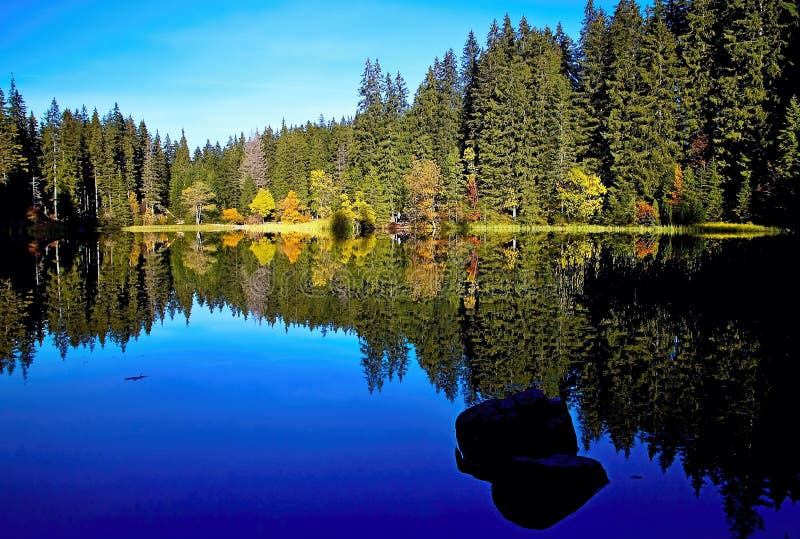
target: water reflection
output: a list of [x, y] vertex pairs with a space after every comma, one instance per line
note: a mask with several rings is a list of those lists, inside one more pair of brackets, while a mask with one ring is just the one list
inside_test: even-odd
[[375, 237], [337, 241], [297, 235], [256, 236], [235, 233], [220, 235], [106, 235], [93, 242], [8, 245], [0, 267], [0, 372], [33, 377], [36, 348], [50, 338], [65, 359], [72, 347], [98, 347], [110, 342], [123, 348], [167, 318], [182, 316], [191, 324], [193, 302], [213, 312], [227, 306], [236, 314], [271, 324], [299, 324], [325, 331], [335, 329], [358, 334], [366, 389], [379, 392], [387, 380], [402, 379], [409, 367], [411, 347], [433, 386], [449, 399], [472, 405], [535, 386], [576, 406], [580, 421], [579, 441], [584, 448], [607, 434], [617, 450], [627, 454], [639, 443], [666, 469], [679, 460], [696, 492], [709, 483], [721, 492], [732, 536], [747, 537], [763, 525], [758, 508], [777, 507], [800, 496], [800, 466], [786, 437], [799, 411], [792, 380], [797, 379], [796, 280], [784, 254], [797, 248], [794, 238], [727, 240], [679, 237], [575, 236], [476, 237], [397, 242]]

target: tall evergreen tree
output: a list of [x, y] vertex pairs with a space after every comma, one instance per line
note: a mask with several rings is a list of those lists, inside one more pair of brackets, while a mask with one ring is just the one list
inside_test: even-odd
[[764, 162], [768, 130], [766, 125], [770, 85], [777, 73], [779, 56], [781, 50], [778, 23], [781, 3], [777, 0], [734, 0], [723, 4], [716, 13], [716, 19], [722, 27], [719, 36], [716, 61], [716, 77], [711, 99], [714, 114], [713, 121], [714, 129], [712, 137], [716, 154], [720, 162], [726, 196], [729, 203], [727, 216], [748, 220], [751, 215], [751, 196], [762, 176], [760, 167]]
[[50, 206], [54, 219], [58, 220], [58, 206], [60, 182], [58, 175], [58, 167], [60, 154], [61, 124], [61, 115], [59, 106], [54, 98], [47, 112], [41, 129], [42, 147], [42, 186], [46, 199], [50, 201]]
[[607, 82], [609, 42], [608, 23], [604, 10], [595, 8], [593, 0], [588, 0], [585, 8], [578, 51], [579, 89], [579, 100], [580, 108], [583, 112], [580, 123], [586, 139], [586, 150], [582, 157], [585, 164], [591, 171], [600, 173], [603, 180], [608, 181], [608, 167], [603, 165], [607, 162], [608, 150], [607, 143], [602, 134], [605, 128], [608, 111], [608, 93]]
[[183, 207], [182, 198], [183, 191], [189, 187], [194, 181], [192, 166], [192, 162], [187, 140], [184, 132], [182, 130], [181, 137], [176, 146], [173, 159], [170, 170], [170, 176], [169, 205], [174, 218], [182, 218], [188, 209]]
[[646, 115], [645, 105], [641, 90], [642, 84], [641, 71], [643, 28], [644, 24], [639, 7], [634, 0], [622, 0], [618, 3], [609, 28], [609, 57], [607, 82], [608, 100], [608, 116], [604, 134], [608, 148], [608, 154], [605, 159], [610, 182], [609, 206], [610, 218], [617, 223], [629, 223], [633, 221], [635, 201], [642, 195], [651, 199], [647, 202], [653, 202], [653, 195], [648, 186], [636, 185], [640, 180], [640, 166], [647, 162], [648, 157], [647, 148], [643, 146], [641, 137], [649, 119]]
[[6, 185], [11, 175], [25, 167], [26, 161], [23, 152], [23, 147], [17, 127], [13, 120], [8, 113], [3, 91], [0, 88], [0, 185]]

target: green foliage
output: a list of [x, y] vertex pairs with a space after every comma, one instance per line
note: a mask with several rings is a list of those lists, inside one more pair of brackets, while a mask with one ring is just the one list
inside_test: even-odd
[[17, 128], [12, 118], [6, 113], [6, 105], [4, 95], [2, 89], [0, 89], [0, 185], [6, 184], [9, 180], [10, 175], [25, 168], [27, 163], [22, 151], [23, 148]]
[[254, 199], [257, 196], [258, 192], [255, 182], [252, 177], [248, 176], [243, 181], [241, 187], [238, 208], [242, 212], [246, 214], [250, 213], [249, 205]]
[[216, 195], [206, 183], [201, 181], [197, 181], [182, 191], [181, 196], [182, 205], [193, 215], [196, 224], [201, 224], [203, 212], [210, 212], [215, 210], [217, 206], [211, 203], [216, 199]]
[[800, 104], [796, 96], [792, 96], [786, 111], [784, 124], [781, 129], [777, 139], [778, 143], [778, 160], [777, 171], [780, 177], [786, 181], [796, 181], [800, 174]]
[[[441, 174], [424, 220], [516, 220], [525, 225], [580, 219], [577, 214], [565, 215], [563, 196], [568, 174], [577, 166], [600, 177], [608, 191], [603, 210], [591, 219], [601, 223], [634, 223], [637, 200], [661, 206], [664, 222], [681, 223], [713, 219], [795, 222], [800, 204], [798, 134], [800, 111], [796, 97], [800, 16], [792, 4], [775, 0], [656, 0], [643, 11], [635, 0], [620, 0], [611, 16], [588, 0], [577, 47], [560, 26], [554, 30], [532, 28], [523, 17], [515, 27], [508, 17], [492, 25], [484, 47], [469, 33], [459, 65], [452, 50], [433, 60], [409, 107], [409, 93], [402, 75], [387, 73], [377, 60], [367, 60], [358, 90], [359, 102], [353, 119], [325, 120], [230, 137], [224, 146], [210, 141], [192, 151], [184, 134], [175, 142], [124, 115], [116, 104], [105, 116], [82, 109], [61, 109], [55, 101], [40, 122], [28, 112], [13, 78], [8, 93], [0, 93], [0, 214], [8, 225], [17, 226], [30, 205], [58, 221], [117, 226], [181, 219], [190, 209], [183, 206], [182, 192], [196, 182], [207, 183], [220, 206], [246, 214], [259, 189], [267, 189], [280, 201], [291, 191], [316, 217], [332, 216], [339, 194], [363, 192], [379, 223], [394, 220], [421, 201], [405, 182], [414, 160], [434, 162]], [[684, 173], [681, 197], [675, 198], [675, 163]]]

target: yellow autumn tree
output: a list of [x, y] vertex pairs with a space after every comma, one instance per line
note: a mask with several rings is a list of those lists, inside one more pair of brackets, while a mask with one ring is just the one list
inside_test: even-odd
[[253, 200], [249, 205], [249, 208], [252, 214], [258, 215], [263, 219], [269, 218], [272, 214], [276, 207], [274, 199], [271, 193], [266, 189], [259, 189]]
[[603, 198], [607, 190], [597, 175], [589, 174], [577, 167], [570, 170], [563, 181], [557, 185], [557, 195], [564, 215], [569, 222], [588, 222], [602, 210]]
[[408, 172], [404, 177], [404, 185], [408, 193], [408, 203], [406, 211], [411, 221], [417, 224], [430, 224], [435, 230], [438, 219], [436, 201], [437, 194], [441, 191], [442, 181], [442, 174], [438, 165], [430, 159], [414, 159]]

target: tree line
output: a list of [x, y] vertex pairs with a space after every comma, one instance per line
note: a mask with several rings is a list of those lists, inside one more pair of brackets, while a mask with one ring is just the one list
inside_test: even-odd
[[38, 211], [55, 220], [112, 226], [212, 217], [237, 221], [282, 218], [287, 197], [292, 220], [336, 215], [371, 227], [370, 218], [378, 222], [407, 219], [428, 224], [507, 220], [525, 223], [570, 223], [663, 224], [721, 220], [790, 223], [797, 221], [800, 163], [800, 105], [798, 101], [798, 12], [795, 4], [778, 0], [658, 0], [644, 9], [633, 0], [621, 0], [610, 14], [588, 1], [579, 38], [575, 41], [560, 28], [533, 28], [524, 17], [516, 25], [507, 17], [492, 24], [482, 45], [471, 31], [459, 59], [451, 49], [435, 60], [412, 97], [402, 76], [385, 71], [378, 60], [367, 60], [358, 92], [359, 102], [353, 117], [315, 122], [229, 137], [224, 146], [209, 142], [191, 152], [184, 135], [175, 141], [122, 114], [117, 105], [105, 116], [82, 109], [61, 111], [55, 99], [41, 122], [29, 113], [13, 79], [7, 97], [0, 92], [0, 176], [3, 216], [11, 225]]

